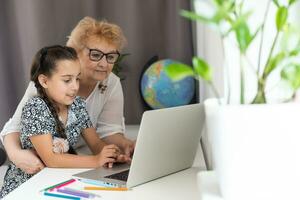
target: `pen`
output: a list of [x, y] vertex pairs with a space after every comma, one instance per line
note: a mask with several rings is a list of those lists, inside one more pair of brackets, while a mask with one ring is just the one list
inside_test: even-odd
[[62, 184], [64, 184], [72, 180], [73, 180], [75, 179], [70, 179], [66, 181], [63, 181], [63, 182], [53, 185], [41, 190], [42, 191], [46, 191], [50, 189], [54, 188]]
[[113, 183], [110, 183], [102, 181], [85, 179], [78, 179], [79, 181], [84, 183], [98, 186], [111, 187], [118, 187], [118, 185]]
[[46, 192], [42, 193], [46, 196], [56, 197], [60, 198], [69, 199], [76, 200], [80, 200], [80, 197], [71, 196], [58, 194], [54, 193]]
[[116, 187], [110, 188], [112, 187], [84, 187], [84, 190], [98, 190], [113, 191], [127, 191], [128, 189], [129, 188]]
[[71, 180], [62, 183], [50, 189], [49, 191], [54, 191], [52, 190], [57, 189], [63, 187], [72, 183], [76, 181], [75, 179], [69, 179]]
[[59, 192], [72, 195], [85, 198], [92, 198], [98, 196], [96, 197], [100, 197], [102, 196], [91, 193], [82, 191], [69, 188], [60, 188], [56, 190], [58, 191], [56, 192]]

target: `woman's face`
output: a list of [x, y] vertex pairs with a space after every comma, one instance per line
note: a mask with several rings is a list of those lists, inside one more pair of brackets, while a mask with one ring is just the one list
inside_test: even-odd
[[[119, 56], [117, 48], [112, 44], [108, 43], [104, 40], [100, 40], [95, 37], [91, 36], [88, 40], [86, 44], [84, 49], [79, 53], [79, 60], [80, 58], [82, 76], [81, 79], [84, 79], [90, 81], [102, 81], [106, 79], [109, 75], [111, 72], [113, 68], [115, 59]], [[102, 54], [104, 53], [105, 55]]]

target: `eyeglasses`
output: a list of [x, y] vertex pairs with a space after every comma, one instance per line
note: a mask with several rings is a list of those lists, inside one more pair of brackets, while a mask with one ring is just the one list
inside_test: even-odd
[[120, 53], [118, 51], [116, 52], [108, 53], [104, 53], [101, 51], [97, 49], [91, 49], [87, 47], [87, 48], [89, 51], [89, 59], [92, 61], [97, 61], [95, 62], [99, 61], [105, 56], [107, 63], [112, 64], [116, 63], [117, 62], [119, 57], [120, 57]]

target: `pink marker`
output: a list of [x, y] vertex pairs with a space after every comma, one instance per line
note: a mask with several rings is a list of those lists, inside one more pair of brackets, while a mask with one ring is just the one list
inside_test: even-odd
[[71, 180], [62, 184], [50, 189], [49, 191], [52, 191], [59, 188], [63, 187], [72, 183], [76, 181], [75, 179], [71, 179]]

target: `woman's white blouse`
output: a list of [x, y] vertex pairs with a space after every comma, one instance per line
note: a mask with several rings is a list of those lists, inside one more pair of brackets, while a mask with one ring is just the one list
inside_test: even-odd
[[[92, 92], [86, 100], [87, 110], [90, 117], [93, 125], [96, 129], [96, 131], [100, 136], [101, 138], [118, 133], [124, 133], [125, 130], [123, 113], [124, 105], [124, 100], [122, 88], [119, 78], [115, 74], [111, 73], [109, 76], [102, 84], [107, 86], [106, 90], [102, 94], [100, 89], [98, 87], [99, 81]], [[22, 109], [25, 104], [31, 97], [36, 96], [37, 92], [33, 82], [30, 82], [27, 89], [12, 118], [10, 118], [3, 128], [0, 134], [0, 138], [2, 142], [5, 135], [15, 132], [20, 132], [20, 124]]]

